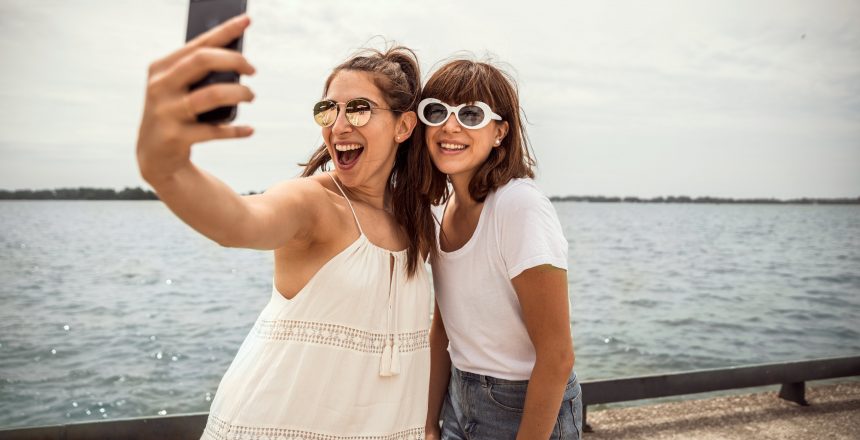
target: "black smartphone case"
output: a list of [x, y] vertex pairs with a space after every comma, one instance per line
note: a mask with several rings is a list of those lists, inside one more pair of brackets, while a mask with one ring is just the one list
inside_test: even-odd
[[[190, 0], [186, 41], [189, 41], [212, 28], [246, 11], [246, 0]], [[197, 115], [197, 121], [216, 124], [229, 122], [235, 119], [237, 112], [237, 106], [227, 106], [218, 108]], [[239, 76], [237, 72], [227, 71], [229, 72], [211, 72], [204, 78], [190, 86], [190, 91], [215, 83], [239, 82]], [[242, 52], [242, 36], [228, 44], [225, 48]]]

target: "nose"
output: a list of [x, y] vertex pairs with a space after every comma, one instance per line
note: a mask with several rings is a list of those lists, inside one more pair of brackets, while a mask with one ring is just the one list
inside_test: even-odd
[[462, 127], [456, 117], [455, 113], [449, 113], [448, 117], [442, 126], [444, 132], [449, 133], [456, 133], [461, 131]]
[[352, 131], [353, 127], [346, 118], [345, 104], [337, 104], [338, 108], [337, 111], [337, 115], [334, 123], [331, 128], [334, 134], [339, 134], [348, 133]]

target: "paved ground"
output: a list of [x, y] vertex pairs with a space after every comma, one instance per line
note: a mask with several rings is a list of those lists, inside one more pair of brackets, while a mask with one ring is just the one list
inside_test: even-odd
[[667, 403], [636, 407], [588, 411], [588, 422], [595, 431], [584, 435], [584, 440], [616, 439], [621, 440], [646, 439], [650, 440], [689, 439], [699, 440], [772, 439], [837, 439], [860, 440], [860, 381], [839, 384], [807, 386], [806, 397], [811, 406], [804, 407], [778, 398], [776, 391], [762, 393], [720, 397], [709, 399]]

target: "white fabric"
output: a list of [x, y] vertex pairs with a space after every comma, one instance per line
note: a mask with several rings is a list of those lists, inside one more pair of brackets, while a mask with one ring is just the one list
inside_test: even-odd
[[[423, 439], [429, 378], [429, 353], [428, 342], [430, 295], [429, 277], [422, 263], [411, 279], [406, 276], [406, 251], [392, 252], [373, 245], [362, 232], [358, 239], [326, 263], [293, 299], [287, 300], [274, 287], [271, 297], [223, 378], [213, 401], [203, 439], [299, 439], [310, 440], [369, 439]], [[394, 266], [393, 277], [388, 279], [392, 255]]]
[[435, 295], [450, 342], [449, 349], [453, 365], [460, 370], [510, 380], [526, 380], [530, 378], [535, 360], [535, 352], [526, 330], [518, 298], [510, 280], [529, 268], [545, 264], [567, 270], [568, 244], [553, 206], [531, 179], [514, 179], [487, 195], [475, 232], [465, 245], [452, 252], [439, 251], [439, 257], [432, 262]]

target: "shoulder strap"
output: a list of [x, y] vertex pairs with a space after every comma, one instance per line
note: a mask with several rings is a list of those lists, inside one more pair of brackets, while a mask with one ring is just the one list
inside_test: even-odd
[[355, 211], [353, 206], [351, 202], [334, 176], [330, 171], [328, 174], [335, 184], [340, 191], [343, 196], [346, 200], [353, 214], [354, 219], [358, 227], [361, 234], [364, 235], [363, 230], [358, 219]]

